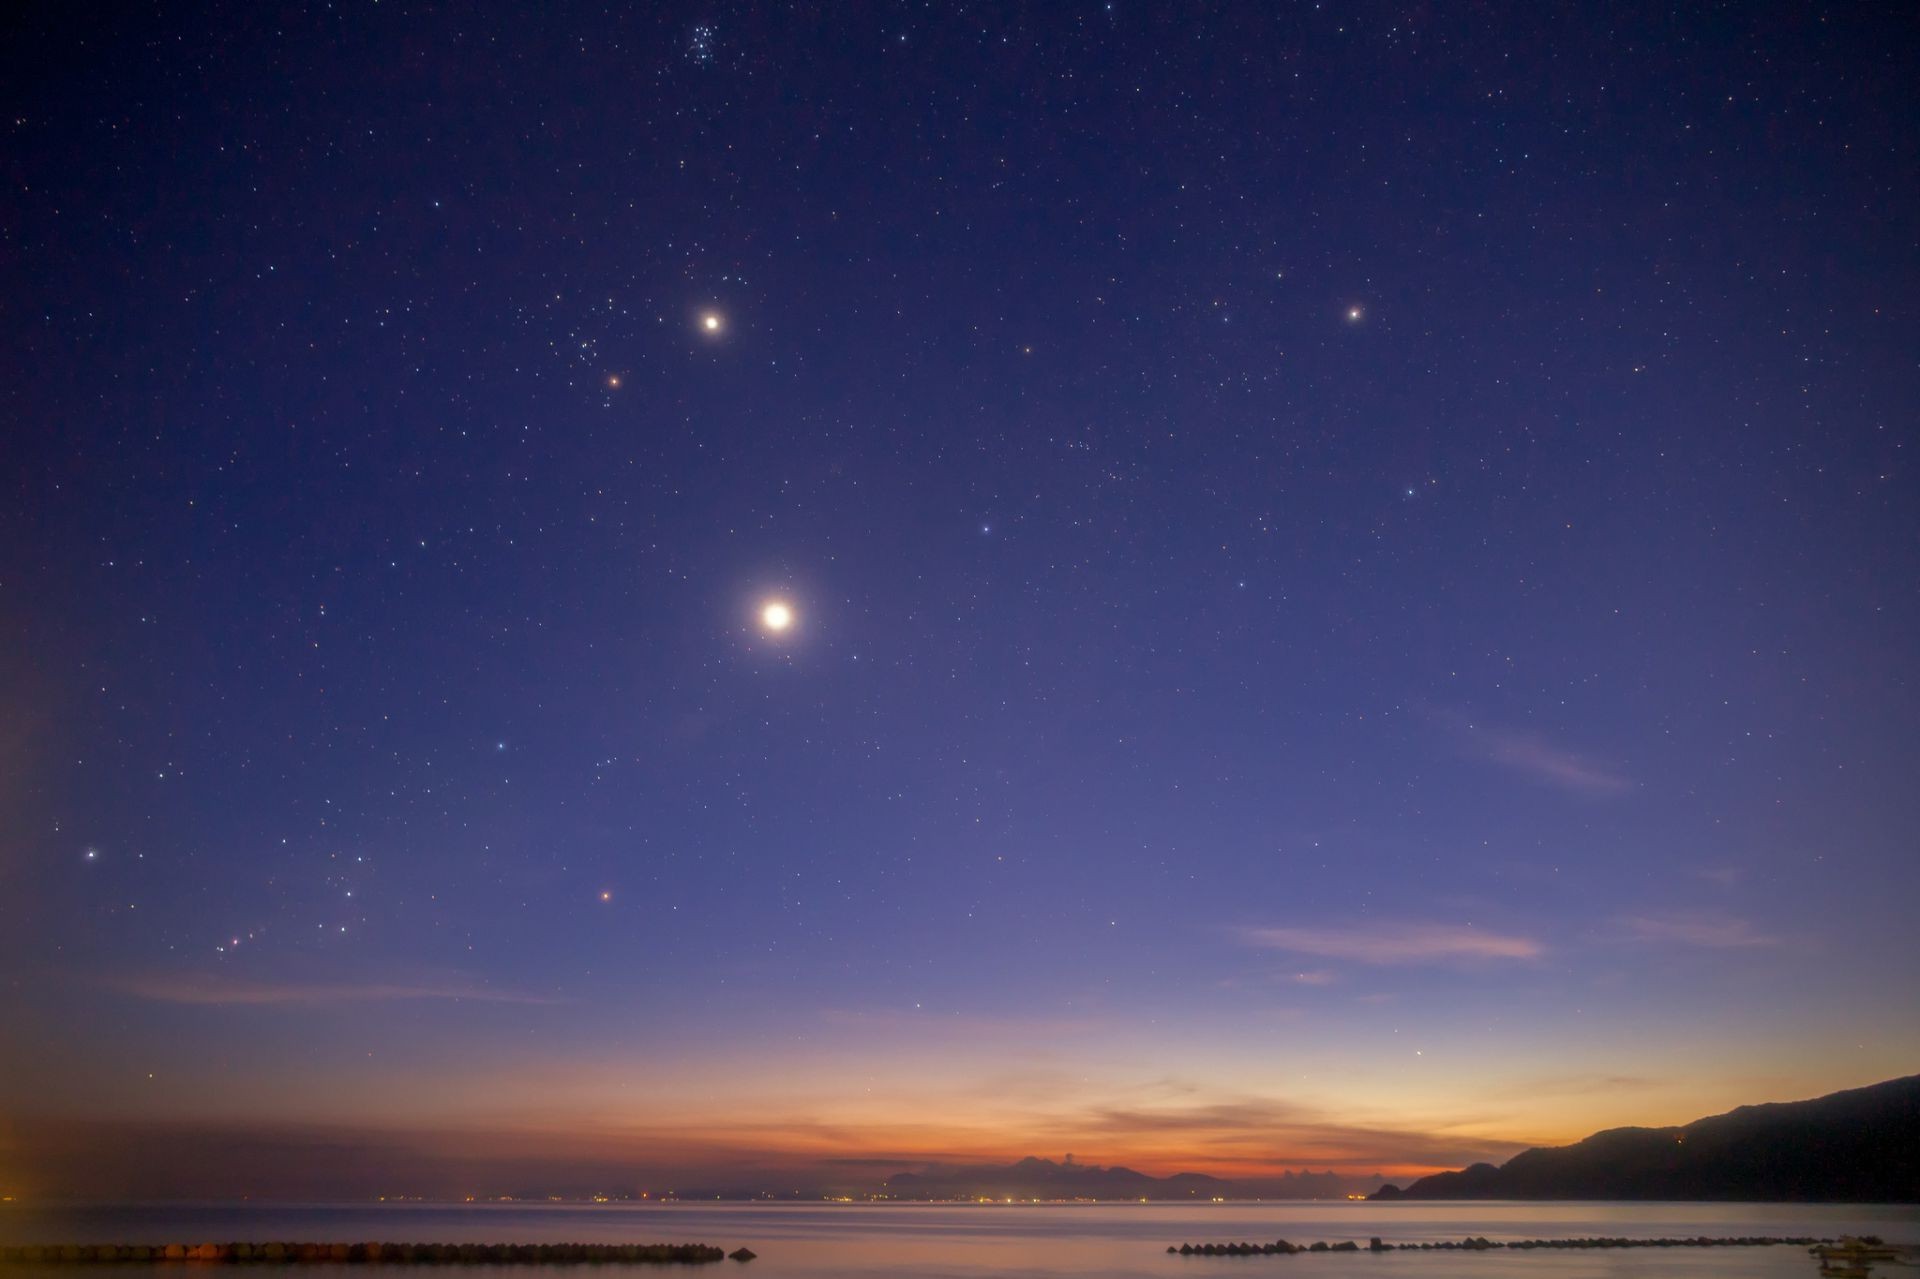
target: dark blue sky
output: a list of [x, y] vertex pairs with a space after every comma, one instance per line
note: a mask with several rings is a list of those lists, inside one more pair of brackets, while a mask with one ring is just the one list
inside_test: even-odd
[[[1659, 1122], [1911, 1072], [1918, 1053], [1916, 589], [1916, 30], [1901, 6], [1606, 7], [1088, 5], [477, 9], [382, 5], [19, 11], [7, 18], [0, 567], [0, 933], [14, 1121], [13, 1185], [40, 1189], [73, 1121], [529, 1134], [564, 1153], [589, 1130], [627, 1133], [661, 1169], [835, 1156], [930, 1157], [1076, 1150], [1153, 1167], [1435, 1166], [1620, 1121]], [[798, 620], [772, 636], [757, 613], [778, 598]]]

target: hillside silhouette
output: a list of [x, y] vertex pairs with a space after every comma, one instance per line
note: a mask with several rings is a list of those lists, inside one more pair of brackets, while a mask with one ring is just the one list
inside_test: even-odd
[[1499, 1166], [1484, 1163], [1419, 1179], [1406, 1187], [1382, 1186], [1373, 1199], [1567, 1199], [1858, 1202], [1920, 1202], [1920, 1074], [1805, 1101], [1747, 1106], [1677, 1127], [1610, 1129], [1569, 1146], [1528, 1149]]

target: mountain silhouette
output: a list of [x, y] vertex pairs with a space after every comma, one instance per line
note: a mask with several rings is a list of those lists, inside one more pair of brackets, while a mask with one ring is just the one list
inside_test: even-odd
[[1567, 1199], [1920, 1203], [1920, 1074], [1805, 1101], [1747, 1106], [1678, 1127], [1610, 1129], [1566, 1147], [1529, 1148], [1497, 1167], [1487, 1163], [1423, 1177], [1405, 1188], [1382, 1186], [1374, 1199]]

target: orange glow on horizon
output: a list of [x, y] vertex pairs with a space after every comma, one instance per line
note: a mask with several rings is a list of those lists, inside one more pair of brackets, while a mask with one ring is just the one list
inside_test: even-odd
[[[81, 1069], [35, 1081], [50, 1102], [41, 1121], [20, 1126], [21, 1149], [54, 1151], [61, 1166], [90, 1166], [76, 1146], [106, 1168], [129, 1143], [172, 1147], [171, 1132], [243, 1150], [282, 1149], [296, 1166], [316, 1133], [328, 1133], [328, 1149], [407, 1149], [427, 1158], [495, 1168], [540, 1159], [627, 1170], [660, 1186], [710, 1170], [821, 1170], [872, 1159], [900, 1171], [931, 1163], [1003, 1166], [1031, 1156], [1129, 1168], [1158, 1177], [1189, 1171], [1236, 1180], [1305, 1170], [1401, 1181], [1487, 1159], [1498, 1163], [1527, 1146], [1567, 1144], [1609, 1126], [1683, 1123], [1764, 1097], [1812, 1096], [1860, 1081], [1832, 1073], [1781, 1083], [1792, 1062], [1762, 1085], [1647, 1067], [1647, 1075], [1555, 1074], [1546, 1063], [1497, 1069], [1454, 1051], [1371, 1059], [1361, 1068], [1305, 1050], [1283, 1064], [1248, 1059], [1202, 1024], [1144, 1037], [1091, 1016], [1002, 1018], [840, 1008], [797, 1018], [772, 1070], [769, 1037], [752, 1031], [699, 1044], [650, 1038], [631, 1045], [600, 1043], [601, 1056], [584, 1062], [508, 1037], [429, 1063], [371, 1059], [364, 1073], [301, 1068], [273, 1078], [233, 1078], [214, 1093], [177, 1069], [140, 1082], [141, 1120], [89, 1126], [93, 1100], [119, 1084]], [[495, 1028], [519, 1026], [566, 1011], [565, 1001], [462, 1002], [458, 1014]], [[529, 1099], [503, 1112], [501, 1097]]]

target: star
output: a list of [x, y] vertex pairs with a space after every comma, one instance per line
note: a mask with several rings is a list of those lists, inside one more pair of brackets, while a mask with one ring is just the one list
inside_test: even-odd
[[700, 328], [709, 335], [717, 335], [723, 327], [724, 322], [722, 316], [716, 312], [709, 311], [700, 316]]
[[785, 632], [793, 625], [794, 617], [791, 607], [783, 601], [769, 601], [761, 610], [761, 621], [766, 629], [775, 633]]
[[606, 384], [609, 389], [618, 389], [622, 384], [622, 379], [618, 374], [607, 375]]
[[1359, 323], [1364, 317], [1364, 309], [1357, 305], [1349, 307], [1346, 313], [1346, 318], [1349, 323]]

